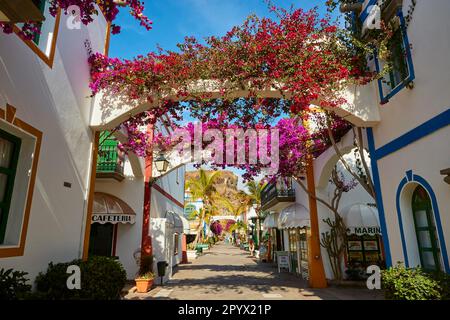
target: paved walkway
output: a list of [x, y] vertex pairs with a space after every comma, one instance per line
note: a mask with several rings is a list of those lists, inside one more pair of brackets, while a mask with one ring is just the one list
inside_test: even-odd
[[124, 299], [159, 299], [220, 300], [224, 299], [239, 300], [265, 300], [279, 299], [284, 300], [312, 300], [331, 299], [335, 300], [360, 299], [382, 299], [382, 293], [358, 288], [343, 288], [331, 287], [324, 289], [309, 289], [307, 283], [296, 275], [285, 273], [278, 273], [276, 268], [271, 264], [258, 262], [246, 252], [227, 244], [217, 244], [212, 249], [188, 264], [178, 266], [172, 279], [163, 287], [157, 287], [146, 294], [130, 293]]

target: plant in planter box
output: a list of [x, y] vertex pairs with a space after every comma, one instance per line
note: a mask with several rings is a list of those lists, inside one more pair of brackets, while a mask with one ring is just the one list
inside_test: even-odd
[[140, 268], [137, 276], [135, 279], [137, 290], [140, 293], [146, 293], [152, 287], [154, 278], [154, 274], [152, 273], [153, 267], [153, 256], [151, 255], [145, 255], [147, 256], [142, 256], [140, 260]]

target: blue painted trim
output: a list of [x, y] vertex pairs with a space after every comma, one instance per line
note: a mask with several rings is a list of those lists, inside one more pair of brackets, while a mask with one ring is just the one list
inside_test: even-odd
[[[413, 64], [412, 56], [409, 39], [407, 34], [406, 23], [403, 13], [401, 8], [399, 8], [397, 14], [400, 20], [400, 27], [402, 35], [403, 42], [403, 46], [405, 50], [408, 70], [408, 77], [401, 82], [387, 94], [384, 96], [382, 79], [378, 79], [378, 83], [380, 99], [381, 103], [383, 104], [387, 103], [390, 99], [403, 89], [407, 86], [406, 85], [415, 80], [415, 72]], [[378, 56], [376, 53], [375, 60], [376, 70], [378, 74], [380, 71], [380, 66]]]
[[450, 125], [450, 108], [431, 119], [408, 132], [379, 148], [373, 153], [371, 151], [371, 157], [372, 157], [378, 160], [408, 145], [446, 126]]
[[[360, 19], [363, 23], [366, 20], [369, 15], [369, 10], [367, 9], [371, 6], [375, 5], [378, 1], [379, 0], [370, 0], [366, 6], [363, 10], [360, 15]], [[359, 1], [362, 2], [364, 1]]]
[[[403, 224], [401, 215], [400, 198], [402, 191], [404, 187], [410, 180], [405, 177], [406, 178], [403, 178], [399, 185], [397, 189], [396, 198], [396, 204], [398, 220], [399, 224], [402, 247], [404, 258], [405, 267], [409, 268], [409, 261], [407, 251], [406, 239], [405, 238]], [[408, 171], [411, 172], [412, 175], [412, 171]]]
[[[389, 239], [388, 235], [385, 215], [383, 202], [381, 188], [377, 159], [371, 155], [371, 164], [373, 177], [373, 181], [376, 195], [378, 214], [379, 213], [380, 226], [382, 233], [382, 238], [384, 246], [385, 255], [386, 263], [386, 267], [392, 266], [391, 254], [390, 250]], [[372, 128], [367, 128], [367, 134], [369, 150], [370, 154], [375, 154], [375, 143]]]
[[405, 238], [400, 205], [400, 199], [401, 193], [405, 185], [411, 182], [416, 182], [424, 187], [428, 193], [431, 199], [434, 217], [438, 234], [440, 249], [444, 265], [445, 272], [450, 274], [450, 268], [448, 256], [440, 215], [439, 209], [437, 201], [436, 196], [430, 184], [422, 177], [418, 175], [413, 174], [410, 180], [408, 175], [412, 174], [412, 170], [406, 172], [407, 177], [404, 177], [397, 188], [396, 201], [398, 219], [400, 231], [402, 246], [403, 253], [405, 261], [405, 266], [409, 268], [409, 263], [407, 251], [407, 247]]

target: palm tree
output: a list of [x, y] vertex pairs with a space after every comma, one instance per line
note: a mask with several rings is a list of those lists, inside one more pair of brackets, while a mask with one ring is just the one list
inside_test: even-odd
[[240, 193], [237, 194], [238, 199], [237, 203], [232, 201], [228, 198], [223, 197], [219, 196], [215, 200], [220, 204], [229, 212], [236, 217], [243, 215], [247, 212], [250, 200], [250, 197], [245, 193], [242, 194]]
[[221, 175], [220, 171], [209, 173], [202, 169], [200, 169], [198, 179], [197, 177], [190, 179], [186, 181], [186, 189], [188, 189], [193, 199], [203, 199], [204, 208], [197, 213], [200, 220], [200, 223], [197, 229], [197, 235], [194, 241], [194, 244], [197, 244], [202, 237], [202, 228], [203, 224], [209, 222], [209, 219], [213, 212], [215, 207], [214, 204], [214, 198], [216, 193], [215, 182]]
[[261, 207], [261, 195], [262, 191], [266, 185], [267, 183], [261, 181], [257, 182], [253, 180], [250, 180], [246, 185], [248, 192], [248, 194], [254, 206], [257, 217], [257, 236], [256, 243], [259, 245], [260, 240], [261, 236], [261, 220], [262, 216]]

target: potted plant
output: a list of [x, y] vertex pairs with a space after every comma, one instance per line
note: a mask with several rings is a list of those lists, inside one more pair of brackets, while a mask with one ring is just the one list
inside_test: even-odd
[[153, 267], [153, 257], [152, 255], [149, 255], [141, 257], [140, 262], [140, 268], [137, 276], [135, 279], [137, 291], [139, 293], [145, 293], [149, 291], [153, 284], [154, 276], [153, 271], [152, 273]]

